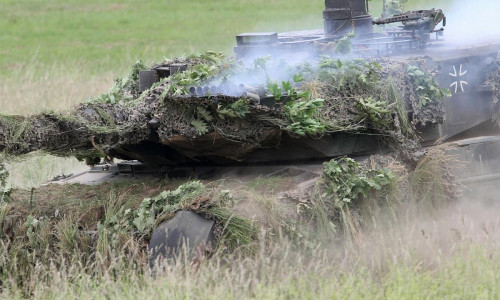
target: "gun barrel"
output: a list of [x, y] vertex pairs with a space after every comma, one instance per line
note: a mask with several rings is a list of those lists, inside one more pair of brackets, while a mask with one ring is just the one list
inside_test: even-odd
[[396, 15], [392, 17], [385, 18], [381, 18], [373, 20], [373, 24], [378, 25], [388, 24], [408, 21], [417, 20], [421, 18], [417, 13], [411, 12], [412, 13], [407, 13]]

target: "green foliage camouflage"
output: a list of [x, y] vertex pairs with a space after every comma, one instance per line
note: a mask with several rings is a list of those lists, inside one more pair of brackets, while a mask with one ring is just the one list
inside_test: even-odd
[[103, 94], [95, 99], [92, 99], [92, 101], [96, 101], [113, 104], [124, 103], [132, 100], [138, 97], [139, 93], [139, 71], [146, 69], [146, 66], [139, 60], [132, 66], [127, 77], [115, 79], [114, 84], [108, 93]]
[[413, 66], [408, 66], [408, 73], [412, 79], [412, 82], [417, 95], [419, 99], [419, 103], [418, 104], [420, 108], [427, 105], [433, 101], [440, 100], [446, 97], [451, 97], [451, 92], [449, 89], [445, 89], [439, 88], [437, 84], [433, 78], [430, 74], [425, 72], [417, 67]]
[[[444, 120], [444, 112], [440, 100], [449, 95], [449, 91], [438, 87], [430, 73], [402, 62], [389, 60], [339, 59], [326, 56], [296, 65], [291, 65], [282, 60], [274, 61], [269, 57], [258, 58], [251, 65], [233, 58], [226, 58], [221, 53], [208, 52], [169, 60], [155, 66], [167, 66], [172, 63], [182, 63], [187, 65], [187, 69], [159, 82], [138, 96], [138, 70], [144, 67], [140, 62], [135, 64], [126, 78], [118, 80], [112, 90], [97, 99], [81, 105], [69, 113], [46, 113], [30, 117], [0, 117], [0, 149], [13, 154], [22, 154], [41, 149], [59, 155], [73, 155], [94, 162], [96, 158], [103, 157], [128, 144], [137, 144], [156, 136], [164, 143], [176, 135], [192, 141], [206, 134], [215, 133], [232, 142], [245, 145], [247, 150], [260, 148], [264, 129], [278, 129], [298, 138], [306, 136], [315, 137], [337, 132], [376, 135], [386, 144], [406, 156], [419, 147], [414, 126], [439, 123]], [[249, 98], [207, 94], [202, 97], [192, 97], [188, 91], [191, 86], [221, 86], [237, 87], [242, 81], [275, 100], [274, 105], [262, 105]], [[412, 119], [408, 120], [408, 110], [413, 112]], [[147, 125], [154, 120], [155, 126]]]
[[139, 232], [149, 234], [154, 230], [158, 218], [165, 219], [165, 216], [181, 209], [183, 204], [187, 201], [193, 201], [196, 197], [200, 196], [204, 189], [203, 185], [199, 181], [195, 181], [182, 185], [174, 191], [164, 191], [155, 197], [151, 198], [147, 198], [143, 200], [133, 219], [133, 223]]
[[368, 169], [360, 165], [350, 158], [344, 158], [340, 159], [335, 159], [328, 162], [323, 165], [323, 175], [324, 191], [331, 200], [334, 206], [338, 209], [342, 209], [346, 206], [356, 206], [356, 201], [369, 196], [372, 191], [379, 191], [383, 188], [391, 183], [394, 178], [392, 171], [388, 169]]
[[307, 136], [305, 135], [314, 136], [323, 133], [325, 130], [325, 125], [320, 121], [316, 119], [318, 111], [323, 105], [324, 99], [315, 99], [303, 101], [292, 101], [287, 103], [284, 107], [284, 111], [286, 116], [288, 120], [292, 123], [286, 127], [286, 131], [287, 130], [296, 134], [300, 136]]
[[241, 99], [229, 104], [220, 104], [218, 107], [217, 112], [219, 116], [223, 119], [228, 118], [244, 118], [249, 112], [250, 114], [249, 104], [247, 100], [245, 99]]
[[224, 73], [224, 70], [229, 68], [230, 61], [226, 62], [225, 63], [223, 54], [218, 52], [208, 51], [201, 54], [195, 54], [191, 55], [186, 58], [172, 59], [174, 60], [167, 59], [161, 64], [168, 65], [172, 63], [186, 62], [190, 65], [186, 71], [177, 73], [170, 78], [164, 80], [165, 85], [164, 90], [165, 95], [171, 95], [180, 96], [189, 94], [188, 88], [191, 86], [195, 86], [216, 76]]
[[111, 223], [108, 219], [103, 225], [114, 230], [123, 230], [127, 228], [139, 236], [150, 236], [152, 232], [160, 223], [173, 217], [177, 211], [184, 210], [191, 210], [210, 219], [215, 219], [217, 228], [218, 239], [224, 242], [220, 244], [222, 250], [231, 252], [238, 248], [245, 247], [248, 251], [253, 252], [256, 246], [252, 244], [256, 241], [257, 233], [255, 226], [248, 220], [232, 212], [231, 208], [234, 204], [228, 191], [223, 190], [219, 191], [210, 190], [198, 181], [193, 181], [182, 185], [173, 191], [164, 191], [154, 197], [144, 199], [137, 210], [133, 212], [129, 209], [125, 210], [120, 218], [116, 217], [111, 220]]
[[494, 112], [493, 121], [497, 122], [500, 127], [500, 67], [498, 67], [500, 64], [500, 51], [497, 57], [497, 65], [493, 67], [488, 73], [484, 86], [489, 89], [492, 93], [491, 106]]

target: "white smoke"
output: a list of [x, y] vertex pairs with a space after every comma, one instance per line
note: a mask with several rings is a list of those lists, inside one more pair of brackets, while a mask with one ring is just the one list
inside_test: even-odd
[[[410, 0], [405, 6], [405, 10], [429, 9], [433, 8], [442, 9], [447, 18], [447, 22], [444, 33], [444, 40], [443, 45], [454, 46], [466, 46], [481, 45], [493, 42], [500, 42], [500, 26], [496, 25], [497, 20], [500, 20], [500, 0], [453, 0], [436, 3], [428, 1], [414, 1]], [[266, 75], [260, 69], [253, 72], [246, 71], [233, 73], [228, 79], [233, 84], [239, 85], [241, 83], [254, 86], [265, 86], [267, 78], [277, 82], [286, 81], [291, 81], [293, 74], [289, 72], [294, 66], [309, 62], [314, 63], [315, 59], [313, 53], [297, 53], [293, 55], [274, 55], [267, 64], [268, 67]], [[246, 67], [249, 68], [253, 65], [253, 58], [260, 57], [264, 57], [269, 54], [266, 50], [261, 53], [252, 53], [251, 58], [246, 61]], [[220, 85], [224, 83], [219, 79], [213, 81], [208, 85]], [[317, 18], [321, 18], [321, 13], [319, 10]], [[266, 30], [272, 30], [274, 29], [266, 26]], [[437, 30], [443, 25], [439, 24]]]
[[445, 31], [445, 38], [447, 42], [464, 45], [469, 44], [488, 43], [492, 41], [500, 41], [500, 24], [498, 24], [500, 20], [500, 0], [476, 0], [472, 1], [466, 0], [456, 0], [447, 5], [443, 9], [447, 17], [447, 25]]

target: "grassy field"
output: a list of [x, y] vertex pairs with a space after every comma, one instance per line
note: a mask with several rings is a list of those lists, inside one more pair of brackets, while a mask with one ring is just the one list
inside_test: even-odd
[[[181, 182], [166, 181], [156, 182], [111, 183], [94, 187], [74, 185], [40, 187], [35, 194], [35, 202], [32, 209], [27, 205], [30, 191], [18, 191], [13, 194], [16, 201], [7, 206], [0, 205], [0, 223], [5, 224], [5, 215], [10, 215], [58, 211], [60, 216], [50, 216], [58, 225], [51, 229], [42, 222], [32, 228], [37, 235], [17, 242], [26, 246], [15, 251], [8, 250], [8, 244], [0, 243], [0, 264], [12, 267], [14, 258], [19, 258], [17, 269], [0, 269], [1, 277], [10, 279], [3, 283], [1, 299], [24, 299], [27, 295], [36, 299], [333, 299], [498, 299], [500, 292], [499, 256], [500, 228], [497, 212], [500, 206], [472, 200], [445, 205], [422, 207], [427, 202], [398, 204], [394, 202], [386, 206], [373, 206], [364, 228], [351, 240], [327, 239], [319, 240], [305, 236], [298, 240], [284, 235], [268, 236], [270, 228], [263, 226], [258, 239], [257, 252], [252, 255], [244, 254], [218, 255], [195, 264], [181, 258], [152, 274], [147, 264], [143, 250], [139, 250], [135, 240], [124, 239], [119, 242], [122, 246], [100, 246], [90, 261], [88, 251], [81, 243], [89, 242], [76, 227], [81, 226], [95, 228], [98, 212], [102, 211], [105, 220], [114, 219], [119, 208], [137, 207], [142, 197], [153, 195], [164, 189], [175, 189]], [[223, 189], [232, 188], [255, 199], [258, 205], [265, 205], [262, 200], [273, 196], [275, 192], [289, 189], [289, 180], [260, 178], [247, 183], [229, 180], [211, 183]], [[50, 252], [47, 236], [56, 239], [59, 253]], [[25, 273], [31, 257], [39, 259], [40, 263]], [[23, 251], [30, 253], [25, 260], [21, 259]], [[18, 284], [19, 276], [23, 276], [22, 285]]]
[[[321, 27], [321, 1], [240, 1], [230, 0], [206, 1], [196, 0], [187, 2], [179, 1], [100, 1], [50, 1], [3, 1], [3, 8], [0, 14], [0, 28], [7, 33], [2, 35], [0, 50], [1, 75], [10, 75], [15, 69], [24, 68], [34, 62], [44, 65], [63, 64], [76, 61], [90, 64], [85, 71], [94, 73], [106, 70], [120, 71], [126, 66], [140, 58], [149, 62], [160, 59], [165, 56], [169, 57], [209, 49], [220, 51], [230, 51], [235, 41], [235, 35], [241, 32], [272, 29], [280, 31], [285, 30]], [[69, 66], [71, 72], [79, 72], [78, 68], [74, 69]]]
[[238, 1], [234, 0], [202, 1], [123, 1], [11, 1], [1, 0], [0, 29], [3, 33], [0, 39], [0, 101], [1, 113], [14, 113], [19, 114], [34, 113], [44, 110], [57, 110], [66, 109], [92, 96], [98, 95], [108, 90], [114, 77], [122, 76], [136, 60], [142, 59], [147, 63], [198, 51], [211, 50], [230, 52], [235, 43], [235, 36], [242, 32], [264, 30], [295, 30], [322, 27], [321, 12], [323, 2], [295, 1]]
[[[117, 273], [115, 267], [122, 267], [123, 254], [115, 253], [105, 266], [100, 259], [83, 266], [66, 261], [67, 253], [55, 258], [64, 268], [39, 268], [34, 271], [37, 276], [25, 284], [33, 290], [29, 297], [44, 299], [143, 299], [161, 298], [184, 299], [416, 299], [500, 299], [499, 255], [500, 229], [497, 215], [498, 205], [486, 206], [478, 202], [458, 204], [439, 211], [430, 210], [427, 215], [414, 215], [405, 210], [384, 210], [383, 215], [374, 216], [371, 228], [360, 234], [357, 245], [322, 244], [308, 247], [294, 245], [285, 238], [277, 239], [254, 257], [218, 257], [195, 268], [185, 261], [163, 270], [161, 276], [151, 277], [145, 265], [134, 269], [129, 266]], [[234, 0], [146, 1], [0, 0], [0, 114], [29, 114], [47, 110], [63, 110], [108, 90], [114, 77], [122, 76], [137, 59], [142, 59], [147, 63], [182, 54], [210, 49], [231, 53], [238, 33], [252, 31], [278, 31], [321, 28], [324, 1], [284, 0]], [[28, 188], [35, 186], [61, 173], [72, 173], [84, 167], [74, 159], [63, 159], [36, 154], [9, 165], [12, 185]], [[116, 186], [102, 186], [96, 192], [75, 187], [57, 192], [62, 201], [69, 198], [82, 209], [88, 199], [75, 199], [82, 193], [92, 196], [92, 201], [108, 201], [112, 194], [123, 195], [130, 193], [130, 187]], [[1, 298], [12, 299], [27, 297], [14, 284], [2, 286]], [[436, 1], [409, 1], [408, 8], [426, 8], [437, 7]], [[156, 188], [144, 183], [144, 193], [137, 192], [138, 200]], [[379, 14], [381, 1], [370, 1], [375, 15]], [[5, 251], [0, 251], [0, 263], [11, 259]], [[30, 193], [21, 191], [16, 196], [26, 202]], [[96, 268], [103, 272], [97, 277], [88, 273]], [[445, 9], [454, 1], [440, 1]], [[37, 193], [50, 193], [42, 186]]]

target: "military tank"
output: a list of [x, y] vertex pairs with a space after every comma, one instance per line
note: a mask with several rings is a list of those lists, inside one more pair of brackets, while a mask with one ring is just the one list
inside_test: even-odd
[[[417, 128], [422, 146], [429, 146], [438, 142], [457, 141], [464, 151], [463, 156], [473, 160], [491, 160], [480, 153], [469, 153], [471, 147], [466, 146], [469, 137], [472, 144], [480, 143], [495, 144], [496, 137], [478, 139], [479, 136], [493, 136], [499, 133], [497, 124], [493, 120], [496, 112], [492, 105], [494, 87], [488, 83], [488, 74], [497, 67], [500, 48], [500, 40], [491, 40], [483, 44], [449, 44], [443, 37], [447, 19], [442, 10], [438, 9], [411, 11], [375, 19], [368, 12], [368, 2], [364, 0], [326, 0], [323, 13], [324, 29], [320, 30], [279, 33], [273, 32], [243, 33], [236, 37], [235, 54], [241, 59], [252, 60], [258, 57], [269, 56], [293, 60], [295, 56], [304, 59], [318, 57], [330, 50], [327, 46], [345, 38], [347, 34], [354, 34], [348, 54], [339, 56], [347, 59], [364, 58], [389, 58], [394, 61], [408, 61], [412, 65], [417, 57], [428, 66], [439, 86], [451, 90], [451, 95], [443, 100], [443, 119], [439, 122], [429, 122], [421, 124]], [[279, 148], [253, 149], [242, 158], [238, 157], [228, 162], [214, 162], [220, 165], [228, 164], [248, 165], [285, 164], [299, 162], [324, 161], [329, 158], [346, 155], [351, 156], [362, 156], [391, 150], [377, 142], [377, 137], [364, 134], [340, 134], [324, 135], [320, 141], [316, 138], [305, 138], [295, 139], [285, 135], [280, 135]], [[190, 96], [198, 98], [207, 98], [207, 93], [244, 97], [257, 101], [262, 104], [271, 106], [275, 104], [273, 95], [260, 92], [257, 87], [241, 86], [238, 91], [225, 91], [213, 86], [198, 86], [190, 88]], [[155, 82], [185, 69], [186, 65], [172, 64], [167, 66], [163, 65], [140, 73], [140, 91], [146, 90]], [[190, 156], [212, 163], [215, 161], [202, 155], [206, 148], [201, 147], [202, 153]], [[400, 26], [378, 29], [374, 27], [383, 27], [388, 24], [396, 24]], [[202, 141], [198, 139], [196, 147], [200, 147]], [[191, 144], [186, 147], [195, 148], [195, 144]]]
[[[158, 107], [165, 95], [154, 91], [157, 86], [170, 83], [170, 79], [190, 69], [189, 61], [174, 61], [160, 64], [138, 72], [137, 93], [145, 93], [144, 106], [138, 111], [117, 110], [114, 106], [84, 106], [79, 109], [78, 117], [87, 120], [104, 119], [102, 110], [116, 122], [142, 124], [119, 132], [112, 131], [81, 129], [77, 133], [66, 128], [79, 122], [48, 116], [33, 123], [55, 129], [44, 136], [26, 136], [34, 141], [27, 147], [10, 147], [13, 152], [23, 153], [42, 148], [57, 153], [65, 143], [95, 150], [106, 156], [126, 160], [117, 164], [97, 164], [88, 172], [65, 178], [61, 182], [97, 183], [109, 180], [119, 180], [125, 176], [158, 173], [180, 176], [215, 177], [245, 174], [274, 176], [286, 174], [303, 175], [304, 181], [299, 188], [310, 186], [321, 172], [322, 163], [333, 158], [347, 156], [359, 159], [372, 155], [399, 151], [410, 164], [425, 154], [426, 148], [439, 143], [449, 143], [452, 152], [469, 166], [468, 171], [456, 170], [464, 182], [468, 184], [494, 182], [500, 178], [498, 167], [500, 163], [500, 133], [495, 119], [497, 111], [495, 99], [496, 85], [490, 78], [498, 67], [500, 39], [481, 45], [449, 45], [443, 37], [446, 17], [440, 9], [412, 11], [375, 19], [368, 13], [368, 2], [364, 0], [326, 0], [323, 13], [324, 30], [278, 33], [273, 32], [243, 33], [236, 37], [235, 55], [242, 61], [255, 61], [262, 57], [285, 58], [289, 61], [316, 59], [326, 54], [348, 60], [364, 59], [382, 61], [381, 71], [387, 73], [391, 64], [398, 64], [406, 71], [415, 65], [426, 66], [439, 86], [427, 85], [438, 94], [442, 88], [450, 91], [438, 105], [421, 108], [418, 104], [406, 105], [407, 117], [388, 112], [388, 119], [414, 123], [418, 144], [403, 149], [392, 146], [378, 134], [366, 128], [349, 131], [324, 132], [319, 136], [296, 133], [269, 121], [278, 106], [280, 110], [299, 96], [297, 91], [274, 85], [262, 86], [247, 82], [239, 84], [213, 84], [185, 86], [185, 94], [171, 98], [171, 113], [158, 117]], [[183, 105], [202, 102], [210, 111], [228, 107], [242, 99], [251, 105], [252, 113], [263, 113], [267, 125], [260, 127], [253, 144], [242, 143], [249, 136], [241, 133], [254, 123], [243, 121], [234, 122], [224, 118], [217, 119], [217, 125], [230, 123], [234, 129], [231, 136], [214, 126], [213, 132], [192, 132], [184, 128], [173, 128], [166, 133], [165, 124], [182, 114]], [[153, 232], [150, 247], [153, 251], [151, 262], [160, 257], [174, 255], [181, 241], [187, 241], [191, 250], [198, 249], [213, 240], [215, 223], [192, 212], [181, 211]], [[342, 59], [327, 61], [334, 64], [331, 68], [342, 69]], [[369, 62], [364, 71], [368, 72], [378, 64]], [[405, 135], [388, 135], [389, 138], [405, 140]], [[376, 101], [362, 104], [373, 108], [380, 104]], [[195, 116], [205, 115], [206, 111], [196, 111]], [[383, 27], [389, 24], [400, 25], [395, 27]], [[101, 144], [114, 145], [104, 149]], [[53, 136], [60, 136], [58, 141], [53, 140]], [[61, 131], [65, 134], [61, 143]], [[416, 73], [422, 70], [413, 68]]]
[[[348, 57], [389, 57], [394, 60], [407, 60], [411, 57], [421, 57], [435, 71], [435, 79], [441, 87], [450, 89], [452, 95], [442, 100], [446, 118], [443, 122], [421, 124], [418, 128], [420, 142], [424, 147], [431, 147], [438, 142], [446, 142], [452, 145], [449, 152], [458, 156], [469, 168], [465, 173], [462, 168], [455, 170], [464, 183], [479, 189], [500, 179], [499, 167], [500, 161], [500, 132], [497, 124], [493, 121], [495, 112], [492, 105], [493, 89], [486, 83], [489, 72], [496, 67], [500, 46], [500, 39], [480, 45], [449, 45], [443, 37], [447, 19], [440, 9], [411, 11], [375, 19], [367, 12], [368, 2], [364, 0], [326, 0], [323, 14], [324, 30], [280, 33], [272, 32], [242, 33], [236, 37], [235, 54], [242, 59], [249, 60], [264, 56], [283, 57], [292, 60], [297, 57], [317, 57], [324, 53], [325, 47], [342, 39], [349, 33], [355, 33]], [[318, 168], [314, 169], [315, 163], [341, 156], [360, 157], [391, 151], [373, 135], [340, 133], [323, 136], [320, 140], [313, 138], [296, 139], [283, 135], [277, 149], [258, 149], [246, 155], [241, 165], [260, 166], [257, 173], [277, 174], [289, 171], [292, 164], [298, 172], [318, 174]], [[161, 79], [165, 74], [162, 68], [147, 71], [141, 79], [141, 90], [145, 90], [153, 82]], [[272, 97], [258, 92], [256, 88], [246, 87], [239, 96], [246, 96], [263, 103], [274, 103]], [[174, 247], [178, 241], [159, 238], [160, 232], [156, 231], [150, 247]], [[190, 93], [196, 97], [204, 97], [211, 87], [193, 87]], [[200, 226], [204, 243], [210, 241], [207, 231], [212, 225]], [[173, 220], [163, 226], [175, 228], [187, 222]], [[384, 30], [373, 30], [377, 26], [382, 26], [398, 23], [399, 27], [391, 27]], [[191, 227], [187, 226], [184, 232], [185, 236], [192, 236]], [[176, 72], [179, 67], [174, 65], [170, 69]]]
[[[323, 13], [324, 30], [280, 33], [271, 32], [243, 33], [236, 37], [237, 44], [234, 50], [237, 56], [243, 59], [254, 59], [262, 56], [285, 57], [292, 60], [296, 57], [316, 57], [322, 54], [326, 45], [344, 38], [349, 33], [355, 34], [348, 57], [390, 57], [395, 60], [406, 59], [417, 56], [424, 57], [425, 61], [436, 71], [435, 78], [441, 87], [450, 89], [452, 95], [442, 100], [446, 119], [440, 124], [423, 124], [418, 129], [421, 144], [425, 147], [431, 147], [438, 142], [446, 142], [452, 145], [449, 151], [457, 157], [469, 167], [455, 170], [465, 184], [480, 190], [489, 184], [494, 184], [500, 177], [499, 169], [500, 163], [500, 133], [498, 125], [493, 121], [495, 112], [492, 105], [493, 89], [486, 84], [489, 72], [496, 67], [500, 46], [500, 39], [481, 45], [450, 45], [443, 39], [446, 20], [444, 13], [438, 9], [412, 11], [386, 17], [375, 19], [367, 12], [368, 2], [364, 0], [326, 0]], [[376, 153], [382, 153], [389, 150], [377, 141], [377, 137], [361, 134], [334, 134], [325, 136], [320, 140], [312, 138], [302, 138], [299, 143], [294, 139], [282, 138], [279, 149], [261, 149], [249, 154], [243, 162], [253, 165], [260, 163], [267, 165], [271, 163], [281, 165], [276, 169], [268, 170], [266, 173], [290, 171], [290, 165], [299, 165], [299, 172], [310, 172], [314, 162], [323, 161], [339, 156], [364, 157]], [[178, 242], [159, 238], [151, 243], [152, 248], [174, 247]], [[247, 88], [241, 95], [251, 94], [252, 98], [263, 102], [270, 100], [259, 96], [255, 89]], [[399, 24], [400, 26], [381, 31], [374, 31], [374, 26], [383, 26], [387, 24]], [[211, 241], [206, 232], [214, 224], [208, 224], [201, 232], [205, 242]], [[185, 221], [172, 220], [170, 224], [164, 224], [176, 228]], [[189, 225], [185, 232], [186, 237], [192, 235]], [[151, 70], [155, 77], [161, 78], [161, 73]], [[309, 168], [301, 167], [299, 163], [306, 163]], [[266, 168], [261, 167], [258, 172], [266, 172]], [[156, 239], [161, 234], [157, 230]], [[200, 87], [193, 88], [199, 91]]]

